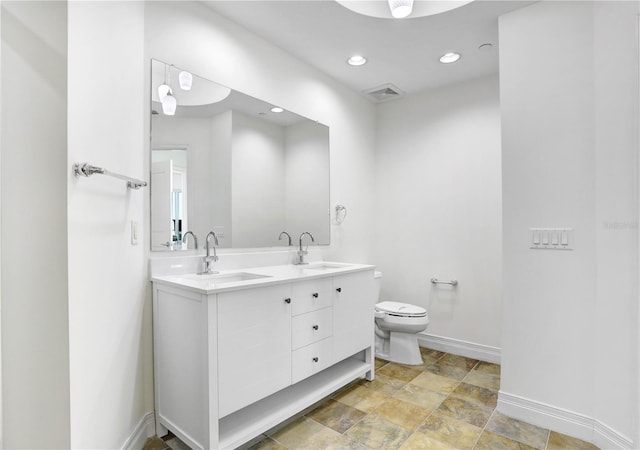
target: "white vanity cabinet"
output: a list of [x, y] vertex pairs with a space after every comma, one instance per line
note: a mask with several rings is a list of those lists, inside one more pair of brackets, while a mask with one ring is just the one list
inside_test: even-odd
[[273, 393], [291, 384], [291, 332], [292, 328], [291, 315], [290, 286], [286, 284], [269, 287], [248, 289], [217, 294], [218, 372], [219, 416], [223, 417]]
[[373, 266], [354, 266], [355, 270], [341, 270], [335, 273], [296, 269], [295, 276], [269, 276], [256, 282], [199, 287], [192, 282], [180, 284], [169, 277], [153, 277], [156, 425], [159, 436], [170, 430], [191, 447], [201, 449], [236, 448], [310, 406], [350, 382], [362, 377], [373, 379], [373, 302], [374, 285]]

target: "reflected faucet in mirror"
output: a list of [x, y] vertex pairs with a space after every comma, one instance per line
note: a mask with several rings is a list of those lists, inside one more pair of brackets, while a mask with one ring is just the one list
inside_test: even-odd
[[[206, 254], [203, 258], [204, 266], [203, 274], [214, 274], [219, 272], [213, 270], [212, 266], [212, 262], [216, 262], [219, 259], [216, 252], [216, 246], [219, 245], [218, 239], [216, 234], [212, 230], [207, 234], [205, 242]], [[210, 241], [212, 237], [214, 241], [213, 250], [213, 256], [210, 255]]]
[[288, 239], [288, 246], [291, 246], [292, 244], [292, 240], [290, 235], [286, 231], [282, 231], [280, 234], [278, 239], [279, 241], [282, 240], [283, 235], [286, 235]]
[[194, 243], [194, 249], [198, 250], [198, 241], [196, 235], [191, 231], [186, 231], [182, 237], [182, 243], [187, 245], [187, 249], [188, 247], [187, 238], [190, 234], [192, 236]]
[[299, 261], [295, 263], [297, 264], [295, 265], [302, 265], [307, 264], [309, 263], [304, 261], [304, 256], [308, 254], [308, 253], [307, 249], [303, 250], [302, 245], [302, 240], [305, 235], [308, 235], [311, 239], [312, 242], [315, 242], [314, 237], [308, 232], [302, 232], [299, 238], [299, 250], [297, 253], [299, 257]]

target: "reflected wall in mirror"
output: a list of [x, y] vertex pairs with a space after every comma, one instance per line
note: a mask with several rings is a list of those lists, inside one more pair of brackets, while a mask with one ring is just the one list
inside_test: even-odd
[[[191, 73], [191, 85], [181, 84], [184, 70], [157, 60], [151, 60], [151, 250], [163, 251], [187, 249], [182, 240], [185, 232], [192, 231], [198, 236], [201, 249], [208, 231], [216, 231], [221, 248], [251, 248], [289, 245], [287, 239], [278, 240], [282, 231], [288, 231], [295, 246], [300, 233], [308, 231], [315, 237], [315, 244], [330, 244], [329, 193], [329, 127], [288, 111], [274, 112], [273, 105], [225, 87]], [[188, 240], [188, 248], [193, 248], [193, 241]]]

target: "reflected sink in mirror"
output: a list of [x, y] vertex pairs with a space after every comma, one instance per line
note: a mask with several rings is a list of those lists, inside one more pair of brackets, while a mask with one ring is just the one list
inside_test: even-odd
[[253, 280], [265, 278], [269, 278], [271, 276], [244, 272], [239, 272], [237, 273], [228, 273], [206, 274], [191, 274], [182, 276], [182, 278], [190, 280], [211, 282], [216, 284], [233, 283]]

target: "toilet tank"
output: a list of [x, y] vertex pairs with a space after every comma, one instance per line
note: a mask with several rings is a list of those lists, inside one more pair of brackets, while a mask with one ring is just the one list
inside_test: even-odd
[[374, 273], [375, 285], [374, 283], [375, 289], [373, 303], [374, 305], [379, 302], [380, 293], [381, 287], [381, 281], [382, 273], [379, 271], [375, 271]]

